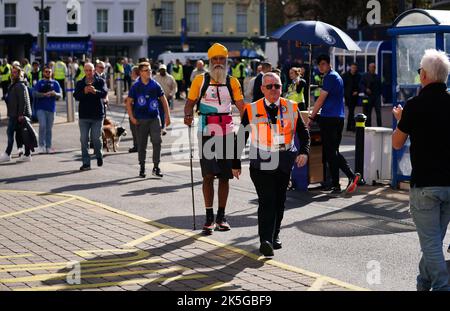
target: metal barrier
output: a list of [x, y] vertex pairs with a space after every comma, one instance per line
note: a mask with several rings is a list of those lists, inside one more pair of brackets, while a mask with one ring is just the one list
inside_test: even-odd
[[73, 94], [75, 89], [74, 85], [75, 85], [74, 81], [72, 77], [68, 77], [67, 81], [66, 92], [66, 97], [67, 117], [67, 122], [74, 122], [75, 120], [75, 110], [74, 99]]
[[114, 81], [116, 81], [116, 99], [117, 105], [121, 105], [123, 101], [123, 80], [122, 78], [118, 78]]

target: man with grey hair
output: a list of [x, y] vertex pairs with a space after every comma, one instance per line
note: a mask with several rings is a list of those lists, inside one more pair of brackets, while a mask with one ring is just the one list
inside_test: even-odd
[[411, 143], [410, 149], [412, 170], [411, 176], [410, 205], [411, 214], [416, 227], [422, 252], [422, 257], [419, 264], [419, 274], [417, 278], [417, 290], [422, 291], [434, 290], [449, 291], [449, 274], [442, 248], [444, 239], [450, 219], [450, 139], [450, 96], [447, 92], [447, 81], [450, 69], [450, 62], [445, 52], [430, 49], [425, 51], [418, 70], [422, 87], [418, 96], [408, 100], [404, 108], [400, 106], [393, 108], [393, 114], [399, 123], [392, 136], [392, 144], [394, 149], [401, 149], [409, 136]]
[[[245, 127], [250, 124], [249, 130], [251, 138], [250, 149], [250, 175], [258, 196], [258, 232], [261, 244], [259, 250], [264, 256], [269, 257], [274, 255], [273, 249], [282, 249], [280, 237], [281, 224], [284, 213], [287, 190], [292, 168], [295, 162], [299, 167], [306, 165], [309, 153], [310, 139], [309, 133], [301, 117], [298, 103], [281, 97], [282, 85], [280, 77], [273, 72], [263, 74], [261, 90], [265, 97], [246, 105], [238, 135], [237, 159], [233, 163], [233, 174], [237, 179], [241, 172], [240, 155], [245, 145], [242, 141], [244, 136], [248, 138]], [[294, 141], [296, 135], [299, 140], [301, 146], [297, 150]]]
[[205, 73], [206, 71], [204, 67], [204, 62], [202, 60], [198, 60], [196, 64], [196, 67], [192, 72], [190, 76], [190, 77], [191, 84], [197, 75], [199, 75]]
[[103, 159], [101, 133], [103, 124], [103, 119], [105, 115], [105, 110], [103, 102], [107, 95], [108, 89], [107, 91], [105, 80], [94, 74], [94, 65], [88, 61], [84, 66], [85, 77], [77, 82], [74, 94], [74, 98], [79, 101], [79, 117], [80, 139], [82, 155], [82, 165], [80, 168], [81, 171], [91, 170], [90, 157], [88, 150], [89, 146], [89, 137], [91, 137], [93, 142], [95, 154], [97, 159], [97, 164], [99, 167], [103, 165]]

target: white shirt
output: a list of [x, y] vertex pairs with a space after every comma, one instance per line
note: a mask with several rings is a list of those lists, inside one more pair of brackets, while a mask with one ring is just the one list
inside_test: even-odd
[[[271, 107], [269, 106], [273, 103], [270, 103], [265, 97], [264, 99], [265, 104], [267, 107]], [[280, 105], [280, 98], [278, 98], [278, 100], [274, 103], [272, 104], [275, 104], [278, 108]]]

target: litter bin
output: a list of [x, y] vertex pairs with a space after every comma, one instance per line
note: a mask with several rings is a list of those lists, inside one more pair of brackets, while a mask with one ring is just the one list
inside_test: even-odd
[[[303, 191], [307, 191], [309, 183], [310, 184], [323, 182], [325, 177], [323, 161], [322, 148], [322, 140], [319, 127], [316, 121], [311, 124], [309, 132], [311, 139], [310, 153], [308, 159], [308, 164], [300, 168], [295, 164], [294, 165], [291, 176], [292, 186], [297, 190]], [[308, 112], [304, 112], [300, 112], [305, 123], [308, 117]], [[298, 149], [300, 145], [297, 138], [295, 138], [295, 143]]]
[[371, 183], [374, 184], [381, 180], [391, 180], [392, 142], [392, 129], [383, 127], [366, 127], [364, 135], [364, 177], [367, 183]]

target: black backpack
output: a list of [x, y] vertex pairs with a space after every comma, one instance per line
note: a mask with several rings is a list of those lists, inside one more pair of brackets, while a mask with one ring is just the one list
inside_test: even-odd
[[[196, 112], [200, 111], [199, 110], [199, 104], [201, 99], [205, 94], [209, 86], [215, 86], [219, 87], [222, 86], [226, 86], [228, 90], [231, 97], [232, 104], [234, 105], [235, 103], [233, 92], [231, 85], [231, 79], [229, 75], [227, 75], [225, 84], [210, 84], [211, 79], [210, 75], [207, 71], [204, 75], [203, 81], [200, 93], [200, 95], [197, 100], [196, 105]], [[221, 101], [220, 96], [218, 91], [218, 96], [219, 104], [221, 104]]]

